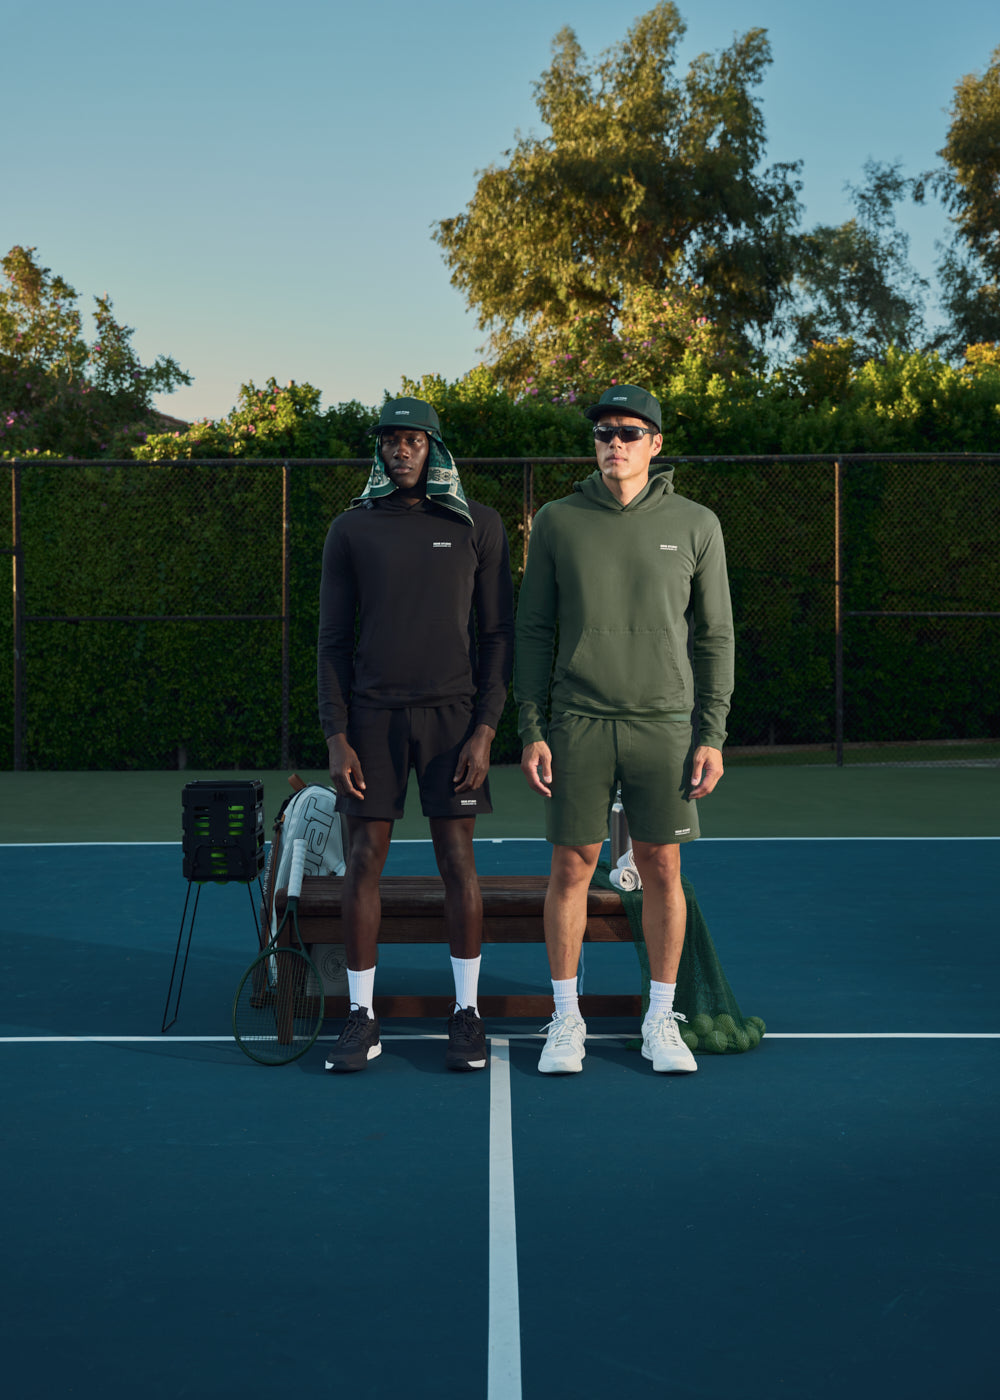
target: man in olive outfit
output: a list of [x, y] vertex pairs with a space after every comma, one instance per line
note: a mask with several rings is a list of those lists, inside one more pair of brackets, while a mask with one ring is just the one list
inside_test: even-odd
[[642, 1053], [657, 1073], [692, 1072], [698, 1066], [680, 1034], [673, 1001], [686, 928], [686, 902], [681, 883], [680, 846], [699, 837], [697, 801], [712, 792], [723, 773], [722, 750], [733, 682], [734, 633], [721, 524], [710, 510], [673, 492], [672, 471], [652, 464], [662, 445], [660, 404], [641, 386], [615, 384], [584, 412], [593, 423], [597, 469], [566, 496], [542, 506], [535, 517], [518, 607], [515, 694], [520, 707], [523, 770], [531, 788], [546, 797], [546, 830], [553, 854], [543, 919], [556, 1009], [538, 1065], [543, 1074], [582, 1071], [587, 1033], [577, 998], [577, 970], [586, 921], [586, 900], [619, 786], [643, 893], [643, 929], [651, 970], [650, 1003], [642, 1027]]

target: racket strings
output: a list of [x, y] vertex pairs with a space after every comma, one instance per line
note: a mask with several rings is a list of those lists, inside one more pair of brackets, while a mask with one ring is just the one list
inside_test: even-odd
[[245, 974], [235, 997], [233, 1011], [234, 1037], [249, 1056], [263, 1063], [278, 1064], [297, 1058], [315, 1041], [322, 1023], [323, 1009], [323, 986], [314, 966], [305, 954], [293, 949], [281, 948], [257, 960]]

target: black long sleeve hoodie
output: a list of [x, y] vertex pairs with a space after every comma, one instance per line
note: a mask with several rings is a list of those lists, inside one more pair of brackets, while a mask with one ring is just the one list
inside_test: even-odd
[[319, 718], [326, 738], [346, 731], [349, 701], [385, 708], [427, 707], [475, 698], [475, 720], [496, 729], [504, 703], [513, 660], [513, 607], [508, 545], [501, 518], [494, 509], [469, 501], [473, 526], [428, 498], [409, 505], [394, 494], [341, 514], [331, 525], [324, 548], [320, 596], [318, 655]]

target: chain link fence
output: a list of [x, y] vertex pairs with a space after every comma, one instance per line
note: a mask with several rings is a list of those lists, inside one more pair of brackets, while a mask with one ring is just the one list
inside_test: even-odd
[[[105, 769], [323, 767], [327, 754], [316, 719], [315, 658], [321, 554], [329, 523], [363, 487], [369, 461], [14, 462], [3, 529], [12, 563], [14, 606], [1, 625], [10, 663], [0, 674], [5, 699], [0, 761], [6, 767], [72, 770]], [[1000, 454], [984, 457], [672, 458], [676, 490], [714, 509], [724, 525], [737, 629], [737, 682], [730, 724], [729, 755], [773, 761], [850, 761], [856, 745], [935, 744], [997, 762], [1000, 721], [1000, 552]], [[522, 459], [458, 459], [467, 495], [499, 510], [507, 530], [516, 585], [523, 567], [533, 513], [593, 469], [591, 458]], [[519, 758], [513, 705], [509, 701], [493, 755], [498, 763]]]

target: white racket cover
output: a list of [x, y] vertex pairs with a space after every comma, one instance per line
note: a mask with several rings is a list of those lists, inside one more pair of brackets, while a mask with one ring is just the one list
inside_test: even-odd
[[287, 896], [289, 900], [298, 900], [301, 894], [307, 849], [306, 840], [299, 838], [293, 842], [292, 856], [288, 879]]

